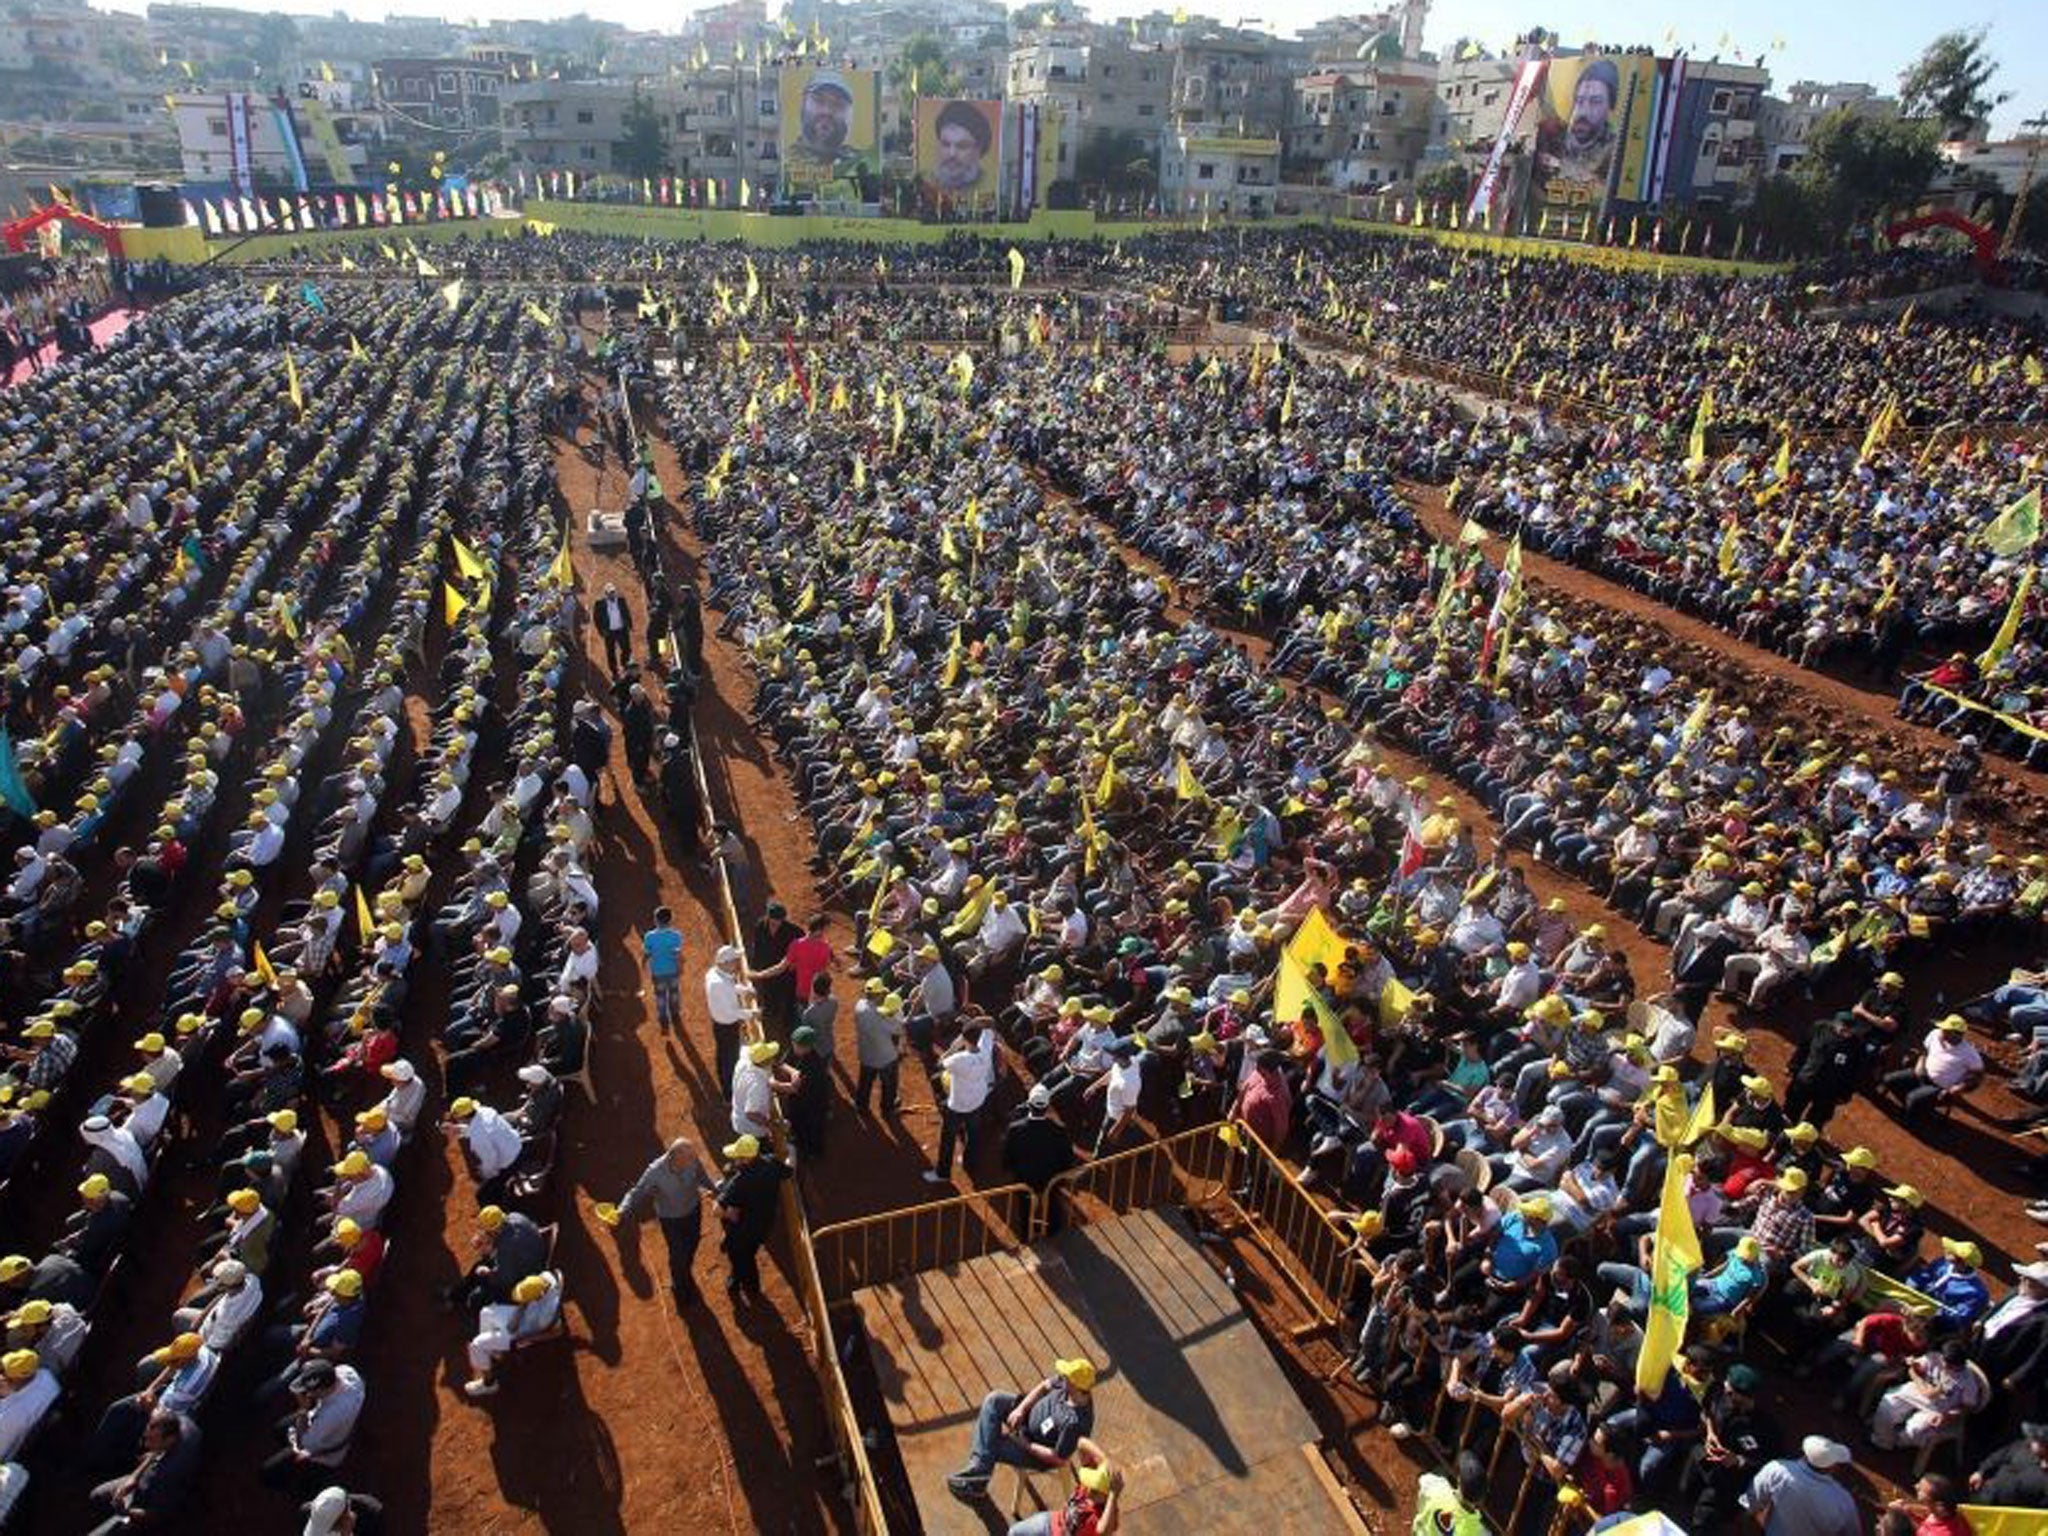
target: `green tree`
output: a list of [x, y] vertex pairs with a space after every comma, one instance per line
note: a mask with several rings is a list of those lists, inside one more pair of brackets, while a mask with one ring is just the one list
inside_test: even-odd
[[1831, 189], [1803, 176], [1778, 174], [1760, 181], [1747, 214], [1757, 238], [1756, 249], [1768, 251], [1773, 256], [1806, 255], [1837, 247], [1848, 220], [1835, 203]]
[[622, 136], [613, 145], [613, 164], [618, 173], [632, 180], [649, 179], [665, 174], [667, 169], [667, 146], [660, 117], [650, 100], [637, 87], [622, 114]]
[[1466, 198], [1469, 180], [1467, 168], [1454, 163], [1445, 163], [1418, 174], [1415, 183], [1416, 196], [1426, 200], [1462, 201]]
[[1873, 117], [1842, 110], [1820, 119], [1809, 136], [1807, 155], [1795, 173], [1824, 208], [1824, 222], [1837, 225], [1872, 218], [1887, 209], [1918, 201], [1942, 164], [1934, 123]]
[[1907, 117], [1932, 119], [1940, 124], [1945, 137], [1960, 137], [2011, 97], [2009, 92], [1988, 93], [1986, 88], [2000, 66], [1985, 50], [1985, 30], [1970, 33], [1958, 29], [1938, 35], [1900, 78], [1900, 106]]
[[958, 82], [947, 63], [945, 42], [929, 31], [919, 31], [910, 37], [889, 68], [889, 83], [900, 98], [906, 100], [913, 96], [941, 97], [957, 94]]
[[1074, 179], [1082, 190], [1112, 196], [1134, 193], [1142, 195], [1150, 192], [1157, 183], [1156, 153], [1143, 136], [1128, 130], [1116, 130], [1095, 135], [1084, 140], [1076, 152]]

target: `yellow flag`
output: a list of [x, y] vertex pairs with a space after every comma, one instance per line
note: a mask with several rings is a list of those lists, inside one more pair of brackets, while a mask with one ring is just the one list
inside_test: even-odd
[[1905, 336], [1914, 313], [1917, 301], [1910, 301], [1900, 314], [1895, 333], [1900, 336]]
[[559, 550], [547, 573], [551, 583], [565, 589], [573, 584], [573, 569], [569, 531], [565, 523]]
[[854, 459], [853, 474], [853, 486], [856, 492], [865, 490], [867, 483], [867, 470], [864, 455], [857, 452]]
[[1009, 248], [1007, 253], [1011, 279], [1011, 287], [1013, 291], [1021, 289], [1025, 273], [1026, 263], [1023, 253], [1014, 245]]
[[1714, 691], [1710, 689], [1703, 693], [1695, 706], [1681, 726], [1680, 735], [1681, 745], [1690, 745], [1703, 731], [1710, 717]]
[[1274, 1017], [1277, 1024], [1290, 1025], [1299, 1020], [1311, 989], [1309, 983], [1309, 969], [1320, 962], [1327, 974], [1333, 974], [1346, 955], [1347, 941], [1330, 924], [1319, 906], [1312, 910], [1283, 949], [1283, 960], [1274, 995]]
[[266, 986], [274, 990], [279, 986], [279, 978], [260, 942], [252, 944], [252, 964]]
[[356, 912], [360, 937], [363, 944], [369, 944], [375, 936], [375, 926], [367, 899], [361, 885], [356, 885], [355, 891]]
[[287, 348], [285, 355], [285, 366], [288, 397], [296, 410], [303, 416], [305, 408], [300, 383], [293, 356]]
[[964, 624], [957, 624], [950, 642], [942, 676], [942, 686], [949, 689], [956, 684], [964, 659]]
[[431, 263], [422, 255], [416, 255], [416, 268], [419, 276], [425, 278], [438, 278], [441, 274], [439, 269]]
[[1712, 392], [1711, 388], [1702, 391], [1696, 410], [1695, 420], [1689, 435], [1687, 466], [1688, 471], [1696, 476], [1704, 470], [1707, 464], [1706, 431], [1713, 418]]
[[743, 257], [745, 274], [744, 298], [750, 303], [758, 297], [760, 290], [760, 284], [757, 271], [750, 257]]
[[262, 295], [262, 302], [266, 304], [273, 303], [279, 295], [281, 284], [273, 283], [266, 287]]
[[949, 371], [958, 382], [963, 396], [970, 388], [974, 379], [975, 367], [972, 355], [964, 349], [956, 354], [949, 366]]
[[443, 287], [440, 291], [441, 297], [451, 311], [459, 308], [463, 293], [464, 279], [458, 278]]
[[1095, 805], [1108, 810], [1113, 800], [1118, 782], [1113, 755], [1104, 758], [1102, 771], [1095, 789]]
[[174, 444], [174, 461], [183, 468], [191, 488], [196, 489], [200, 480], [196, 465], [187, 445], [181, 440], [176, 440]]
[[1863, 462], [1882, 445], [1896, 423], [1897, 405], [1895, 396], [1887, 398], [1871, 421], [1859, 452], [1858, 461]]
[[367, 355], [355, 334], [351, 332], [349, 338], [350, 357], [359, 361]]
[[451, 584], [444, 583], [444, 618], [447, 625], [453, 627], [470, 604]]
[[1177, 751], [1174, 756], [1176, 797], [1182, 801], [1195, 801], [1206, 800], [1208, 796], [1183, 754]]
[[543, 326], [551, 329], [555, 327], [557, 322], [552, 314], [533, 300], [529, 299], [524, 302], [523, 309], [528, 316]]
[[485, 574], [485, 566], [473, 550], [458, 536], [450, 535], [457, 568], [464, 578], [471, 581], [481, 581]]
[[358, 270], [358, 265], [344, 252], [339, 259], [340, 270], [347, 271]]
[[1280, 423], [1283, 427], [1291, 423], [1294, 415], [1295, 403], [1294, 382], [1290, 374], [1281, 404], [1279, 415]]
[[892, 418], [892, 435], [891, 448], [893, 453], [899, 448], [901, 439], [905, 429], [906, 419], [902, 397], [899, 389], [893, 393], [891, 404]]
[[882, 601], [879, 650], [882, 655], [892, 651], [895, 637], [895, 625], [892, 594], [885, 591]]
[[1650, 1306], [1636, 1365], [1636, 1386], [1639, 1394], [1648, 1400], [1660, 1394], [1673, 1359], [1684, 1340], [1690, 1309], [1690, 1277], [1702, 1264], [1701, 1248], [1686, 1199], [1686, 1184], [1692, 1158], [1675, 1154], [1667, 1160], [1650, 1271]]
[[1737, 521], [1732, 516], [1726, 521], [1723, 534], [1717, 549], [1716, 561], [1719, 574], [1726, 577], [1734, 571], [1739, 561], [1739, 535]]
[[2028, 565], [2014, 591], [2005, 616], [1989, 647], [1978, 659], [1980, 671], [1989, 672], [1999, 664], [2011, 649], [2024, 616], [2031, 593], [2036, 567]]
[[752, 200], [752, 189], [748, 178], [741, 176], [739, 184], [739, 204], [741, 208], [750, 208]]

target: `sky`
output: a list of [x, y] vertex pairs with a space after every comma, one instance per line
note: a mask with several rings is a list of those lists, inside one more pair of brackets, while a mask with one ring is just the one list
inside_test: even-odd
[[[1648, 44], [1663, 54], [1680, 47], [1704, 56], [1719, 52], [1749, 60], [1764, 50], [1775, 88], [1800, 80], [1871, 83], [1887, 91], [1932, 37], [1946, 28], [1988, 29], [1988, 48], [2002, 64], [1992, 88], [2014, 94], [1993, 116], [1994, 136], [2010, 136], [2025, 119], [2048, 113], [2048, 0], [1964, 0], [1955, 11], [1892, 0], [1697, 0], [1433, 0], [1424, 46], [1442, 53], [1460, 36], [1470, 36], [1500, 50], [1520, 32], [1540, 25], [1555, 31], [1567, 46], [1594, 40], [1620, 45]], [[583, 12], [637, 29], [676, 30], [690, 8], [673, 0], [439, 0], [451, 18], [538, 18]], [[1387, 0], [1182, 0], [1189, 10], [1290, 35], [1325, 15], [1376, 9]], [[367, 20], [387, 13], [433, 14], [438, 0], [272, 0], [278, 9], [300, 14], [328, 14], [339, 8]], [[1083, 0], [1097, 20], [1170, 8], [1175, 0]], [[140, 11], [147, 0], [99, 0], [99, 4]]]

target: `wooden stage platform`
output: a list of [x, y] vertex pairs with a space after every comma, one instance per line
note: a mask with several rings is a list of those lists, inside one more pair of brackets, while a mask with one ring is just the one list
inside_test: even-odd
[[[1098, 1365], [1094, 1437], [1125, 1469], [1124, 1529], [1136, 1533], [1332, 1536], [1363, 1529], [1316, 1448], [1317, 1429], [1244, 1310], [1179, 1217], [1153, 1210], [1075, 1229], [1020, 1252], [997, 1254], [855, 1293], [874, 1366], [924, 1530], [934, 1536], [1006, 1529], [1015, 1479], [999, 1468], [991, 1485], [992, 1499], [974, 1507], [954, 1499], [944, 1481], [964, 1460], [979, 1403], [989, 1390], [1020, 1391], [1049, 1374], [1053, 1359], [1084, 1354]], [[1069, 1492], [1065, 1473], [1032, 1477], [1019, 1512], [1033, 1512]]]

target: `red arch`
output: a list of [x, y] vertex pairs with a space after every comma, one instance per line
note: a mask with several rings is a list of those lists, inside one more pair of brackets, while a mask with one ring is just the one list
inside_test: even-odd
[[0, 225], [0, 236], [9, 251], [19, 253], [29, 249], [31, 239], [39, 229], [54, 220], [60, 220], [100, 240], [110, 255], [117, 258], [123, 255], [122, 235], [118, 227], [64, 204], [49, 204], [24, 217]]
[[1998, 252], [1999, 237], [1996, 232], [1949, 209], [1941, 209], [1892, 224], [1885, 231], [1887, 240], [1895, 246], [1908, 234], [1931, 227], [1951, 228], [1965, 235], [1974, 247], [1974, 263], [1981, 278], [1988, 282], [1998, 281], [2001, 274]]

